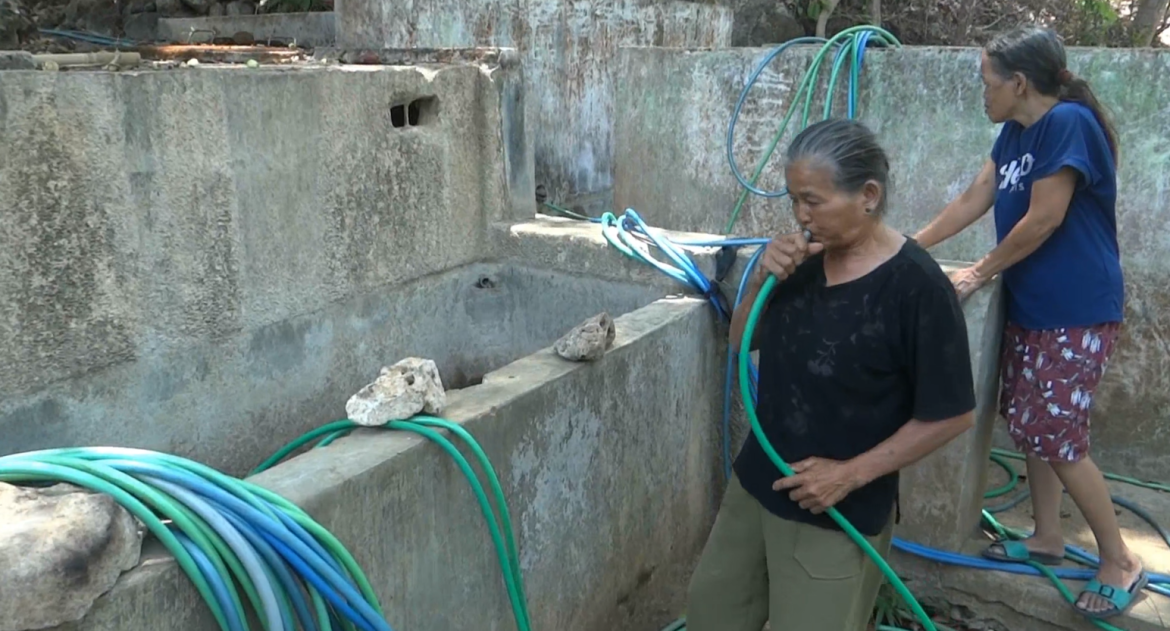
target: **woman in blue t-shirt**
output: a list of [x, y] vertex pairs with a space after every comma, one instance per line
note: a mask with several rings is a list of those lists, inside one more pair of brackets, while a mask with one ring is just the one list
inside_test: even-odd
[[1073, 606], [1087, 617], [1102, 618], [1125, 613], [1148, 580], [1140, 560], [1123, 542], [1104, 477], [1089, 456], [1089, 414], [1095, 391], [1117, 339], [1123, 316], [1124, 291], [1116, 229], [1116, 133], [1088, 84], [1067, 70], [1065, 50], [1057, 33], [1030, 26], [1004, 34], [984, 48], [981, 65], [985, 111], [992, 122], [1004, 124], [988, 159], [973, 183], [915, 238], [928, 248], [964, 230], [993, 206], [998, 246], [975, 264], [951, 275], [960, 297], [965, 297], [1001, 273], [1007, 298], [1007, 321], [1002, 347], [1000, 410], [1019, 449], [1027, 454], [1027, 470], [1036, 528], [1033, 536], [1021, 542], [997, 542], [984, 555], [1002, 561], [1035, 561], [1053, 565], [1061, 563], [1065, 545], [1059, 515], [1062, 483], [1085, 517], [1097, 540], [1101, 561], [1096, 579], [1088, 584]]

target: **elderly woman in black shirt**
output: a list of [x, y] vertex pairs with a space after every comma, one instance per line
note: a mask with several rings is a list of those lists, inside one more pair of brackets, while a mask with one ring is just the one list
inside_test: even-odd
[[869, 620], [883, 575], [824, 511], [835, 506], [884, 556], [890, 549], [899, 470], [933, 452], [971, 426], [975, 404], [966, 325], [953, 285], [939, 266], [918, 244], [882, 223], [888, 188], [888, 158], [869, 129], [852, 120], [831, 120], [812, 125], [799, 134], [787, 151], [786, 177], [796, 219], [813, 239], [795, 233], [777, 237], [768, 245], [745, 298], [732, 317], [730, 344], [739, 349], [747, 315], [768, 273], [779, 281], [757, 327], [751, 348], [760, 352], [758, 417], [769, 441], [796, 474], [784, 479], [752, 434], [735, 461], [733, 478], [690, 586], [687, 631], [758, 631], [770, 619], [772, 629], [808, 631], [864, 631]]

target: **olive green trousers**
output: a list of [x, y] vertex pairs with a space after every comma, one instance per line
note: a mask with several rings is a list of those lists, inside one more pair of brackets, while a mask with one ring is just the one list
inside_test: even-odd
[[[760, 631], [769, 620], [771, 631], [864, 631], [871, 618], [879, 588], [885, 579], [880, 570], [845, 533], [775, 517], [743, 489], [737, 477], [733, 476], [690, 585], [686, 615], [686, 631]], [[893, 528], [892, 521], [881, 534], [868, 540], [884, 558], [889, 554]]]

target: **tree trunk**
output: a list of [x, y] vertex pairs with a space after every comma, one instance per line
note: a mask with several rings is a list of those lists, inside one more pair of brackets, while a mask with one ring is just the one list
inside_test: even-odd
[[818, 17], [816, 28], [816, 36], [822, 38], [826, 38], [827, 24], [829, 19], [838, 4], [839, 0], [828, 0], [823, 3], [821, 12]]
[[1162, 23], [1170, 6], [1170, 0], [1140, 0], [1136, 9], [1131, 26], [1131, 42], [1134, 47], [1146, 47], [1151, 46], [1154, 37]]

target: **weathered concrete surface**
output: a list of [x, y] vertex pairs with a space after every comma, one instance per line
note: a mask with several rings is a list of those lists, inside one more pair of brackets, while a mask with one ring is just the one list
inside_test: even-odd
[[[665, 299], [616, 319], [617, 337], [614, 347], [599, 362], [582, 364], [561, 360], [549, 347], [488, 374], [481, 385], [450, 393], [446, 417], [462, 423], [477, 439], [495, 464], [513, 519], [534, 628], [572, 630], [658, 628], [682, 609], [680, 582], [706, 539], [719, 495], [717, 415], [720, 389], [693, 386], [718, 382], [718, 360], [711, 309], [700, 299]], [[415, 436], [365, 429], [324, 449], [313, 450], [251, 479], [300, 504], [349, 548], [367, 573], [394, 628], [434, 631], [513, 628], [508, 601], [488, 532], [469, 485], [447, 455]], [[125, 576], [75, 630], [156, 631], [161, 628], [212, 629], [215, 623], [187, 579], [171, 559], [160, 559]], [[661, 593], [645, 588], [665, 584]]]
[[335, 17], [333, 12], [311, 12], [307, 13], [282, 13], [190, 18], [162, 18], [158, 20], [157, 37], [165, 41], [185, 43], [198, 43], [207, 41], [214, 37], [230, 37], [239, 32], [249, 32], [258, 43], [273, 39], [311, 47], [332, 45], [335, 40]]
[[650, 302], [655, 295], [640, 287], [505, 266], [471, 265], [455, 271], [382, 290], [358, 294], [324, 307], [263, 326], [236, 331], [215, 339], [160, 348], [143, 357], [78, 374], [0, 403], [0, 427], [4, 431], [3, 454], [49, 447], [106, 444], [153, 449], [185, 456], [237, 475], [245, 473], [285, 443], [309, 429], [344, 416], [346, 399], [376, 376], [380, 368], [410, 354], [434, 359], [448, 389], [476, 382], [487, 371], [551, 342], [599, 308], [622, 314]]
[[[892, 559], [895, 570], [912, 581], [908, 585], [915, 594], [934, 602], [946, 602], [969, 611], [971, 618], [985, 622], [996, 622], [1007, 630], [1053, 631], [1070, 629], [1088, 631], [1095, 628], [1073, 611], [1047, 579], [980, 570], [963, 569], [929, 563], [906, 554], [896, 553]], [[1165, 541], [1147, 524], [1126, 509], [1119, 509], [1119, 520], [1123, 535], [1151, 572], [1170, 573], [1170, 552]], [[1170, 599], [1147, 592], [1147, 597], [1137, 605], [1128, 617], [1110, 622], [1116, 626], [1133, 631], [1152, 631], [1170, 628]], [[1161, 524], [1170, 522], [1170, 494], [1110, 482], [1112, 494], [1139, 503]], [[1062, 510], [1063, 529], [1068, 543], [1095, 552], [1095, 544], [1091, 532], [1066, 493]], [[997, 514], [997, 518], [1006, 525], [1024, 530], [1032, 529], [1030, 501], [1008, 512]], [[990, 542], [985, 537], [967, 541], [966, 552], [975, 555]], [[1005, 483], [1008, 477], [995, 467], [989, 483], [996, 486]], [[1082, 586], [1083, 582], [1070, 580], [1065, 583], [1076, 594]], [[1007, 496], [987, 501], [988, 506], [1003, 503]], [[1023, 463], [1016, 463], [1017, 469], [1023, 473]], [[1072, 563], [1066, 563], [1064, 568], [1076, 568]]]
[[[967, 540], [979, 532], [992, 438], [998, 422], [999, 353], [1003, 327], [1004, 305], [1001, 282], [997, 279], [963, 301], [976, 394], [975, 427], [902, 472], [900, 483], [901, 520], [897, 529], [897, 536], [931, 547], [959, 552]], [[962, 266], [945, 261], [942, 268], [948, 273]]]
[[[1170, 479], [1170, 435], [1163, 421], [1170, 411], [1170, 292], [1163, 281], [1170, 272], [1170, 259], [1164, 255], [1170, 233], [1170, 84], [1147, 80], [1170, 72], [1170, 50], [1070, 50], [1070, 68], [1091, 81], [1099, 97], [1113, 110], [1120, 134], [1121, 150], [1119, 214], [1120, 240], [1127, 283], [1127, 327], [1099, 394], [1094, 411], [1094, 456], [1105, 469], [1145, 478]], [[623, 115], [615, 119], [615, 208], [635, 207], [653, 226], [721, 233], [740, 190], [727, 165], [725, 138], [729, 116], [750, 72], [767, 51], [762, 49], [706, 51], [629, 48], [621, 50], [616, 64], [617, 108]], [[870, 51], [866, 57], [859, 117], [877, 131], [891, 156], [894, 178], [890, 224], [909, 233], [923, 226], [969, 183], [987, 156], [998, 130], [986, 120], [982, 108], [977, 49], [910, 48], [899, 51]], [[816, 48], [803, 48], [783, 57], [761, 76], [737, 125], [735, 153], [740, 169], [749, 176], [777, 130]], [[790, 208], [784, 200], [766, 200], [750, 198], [735, 230], [739, 234], [765, 234], [792, 228]], [[940, 259], [977, 260], [995, 244], [990, 216], [935, 251]], [[784, 184], [778, 154], [762, 177], [762, 187], [775, 190]], [[823, 108], [814, 101], [811, 121], [820, 119]], [[786, 138], [798, 131], [799, 110]]]
[[[338, 46], [345, 48], [381, 48], [503, 46], [519, 48], [524, 54], [528, 119], [534, 130], [537, 182], [544, 184], [552, 201], [569, 204], [580, 201], [588, 210], [609, 209], [613, 179], [614, 121], [625, 115], [613, 101], [612, 59], [619, 45], [656, 45], [694, 47], [720, 47], [729, 44], [733, 13], [726, 8], [683, 2], [658, 3], [647, 0], [589, 0], [568, 4], [552, 1], [520, 4], [519, 0], [446, 0], [412, 4], [382, 0], [339, 0], [336, 4]], [[533, 214], [516, 214], [517, 219], [530, 219]]]
[[[540, 334], [524, 313], [530, 304], [514, 297], [549, 280], [493, 268], [505, 285], [474, 291], [475, 269], [393, 292], [388, 289], [486, 257], [486, 225], [512, 212], [514, 181], [530, 184], [520, 194], [533, 209], [531, 179], [507, 172], [514, 158], [501, 123], [509, 68], [456, 65], [419, 68], [342, 68], [284, 71], [214, 68], [166, 73], [4, 73], [0, 90], [0, 294], [0, 453], [62, 445], [117, 444], [172, 451], [238, 473], [303, 429], [341, 413], [345, 397], [412, 346], [445, 362], [444, 370], [480, 371], [514, 357], [513, 336], [531, 335], [537, 345], [553, 341], [566, 327], [595, 312], [596, 300]], [[435, 110], [416, 127], [395, 127], [390, 105], [434, 96]], [[560, 302], [580, 305], [592, 293], [575, 287]], [[442, 313], [454, 327], [446, 332], [427, 321]], [[467, 330], [471, 340], [445, 335], [451, 330]]]

